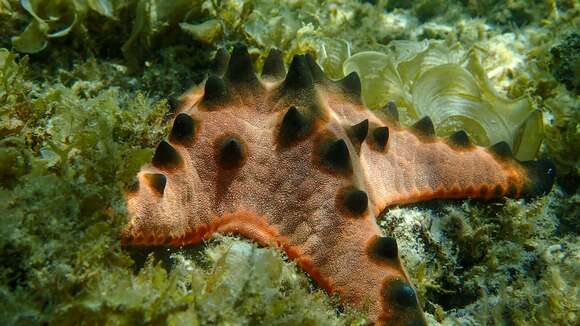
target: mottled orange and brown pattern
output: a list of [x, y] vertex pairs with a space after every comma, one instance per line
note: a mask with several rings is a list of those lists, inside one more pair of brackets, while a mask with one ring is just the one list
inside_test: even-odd
[[138, 176], [138, 186], [127, 194], [130, 220], [124, 233], [124, 243], [128, 245], [190, 245], [198, 243], [217, 232], [239, 234], [265, 245], [279, 246], [326, 290], [339, 295], [343, 302], [368, 309], [370, 319], [378, 324], [424, 324], [425, 320], [414, 290], [399, 258], [396, 239], [382, 234], [376, 220], [387, 207], [439, 198], [490, 198], [534, 196], [548, 192], [553, 185], [554, 167], [549, 161], [519, 162], [512, 157], [508, 145], [500, 143], [488, 149], [472, 145], [462, 130], [446, 140], [436, 137], [431, 120], [426, 116], [409, 129], [399, 126], [397, 107], [391, 102], [384, 110], [370, 111], [360, 101], [360, 79], [353, 73], [338, 81], [328, 80], [310, 55], [295, 56], [286, 74], [280, 51], [272, 50], [265, 62], [261, 77], [257, 78], [246, 47], [236, 46], [230, 59], [222, 52], [216, 61], [215, 74], [208, 77], [202, 85], [184, 94], [168, 140], [160, 143], [151, 164], [143, 167]]

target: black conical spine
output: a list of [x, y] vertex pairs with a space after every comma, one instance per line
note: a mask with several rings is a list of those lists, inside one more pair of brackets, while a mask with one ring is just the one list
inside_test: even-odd
[[434, 137], [435, 135], [435, 131], [433, 123], [430, 117], [426, 116], [425, 116], [414, 124], [412, 128], [415, 132], [421, 136], [426, 137]]
[[468, 135], [467, 134], [464, 130], [459, 130], [451, 135], [449, 138], [449, 142], [454, 146], [464, 148], [470, 147], [472, 145]]
[[149, 173], [144, 175], [144, 176], [148, 183], [158, 194], [163, 195], [166, 185], [167, 181], [167, 177], [165, 175], [158, 173]]
[[245, 45], [239, 44], [234, 47], [229, 62], [228, 68], [226, 74], [227, 79], [231, 82], [235, 83], [244, 82], [253, 82], [257, 81], [252, 62], [252, 60]]
[[359, 189], [353, 188], [345, 191], [343, 195], [343, 201], [344, 206], [349, 213], [357, 216], [362, 214], [367, 211], [368, 205], [368, 198], [367, 193]]
[[271, 49], [268, 56], [265, 61], [263, 66], [262, 73], [262, 77], [269, 77], [279, 79], [284, 78], [286, 73], [282, 54], [280, 50], [276, 49]]
[[341, 173], [347, 173], [351, 171], [351, 167], [350, 156], [348, 148], [346, 143], [343, 139], [339, 139], [327, 143], [324, 149], [322, 156], [322, 161], [330, 170]]
[[373, 130], [372, 135], [373, 142], [377, 149], [382, 151], [386, 149], [389, 137], [389, 131], [388, 127], [384, 126], [386, 127], [378, 127]]
[[280, 140], [285, 146], [301, 138], [305, 134], [307, 127], [307, 119], [296, 107], [292, 106], [286, 113], [283, 118], [280, 129]]
[[358, 99], [360, 99], [361, 93], [361, 82], [359, 77], [357, 73], [356, 72], [352, 72], [346, 76], [342, 79], [338, 81], [339, 84], [345, 92]]
[[222, 167], [227, 170], [238, 168], [242, 166], [246, 155], [244, 146], [241, 141], [234, 137], [228, 137], [222, 142], [221, 147], [219, 153], [219, 162]]
[[511, 159], [513, 158], [513, 154], [509, 145], [504, 141], [500, 141], [489, 148], [491, 152], [495, 154], [498, 157], [502, 159]]
[[544, 195], [550, 192], [555, 181], [556, 175], [556, 167], [552, 161], [545, 159], [534, 161], [526, 161], [521, 163], [526, 172], [528, 180], [524, 187], [522, 194], [523, 196], [531, 198]]
[[398, 247], [396, 239], [392, 237], [388, 236], [377, 236], [371, 244], [369, 249], [369, 253], [373, 258], [378, 260], [393, 259], [397, 258], [398, 254]]
[[288, 72], [284, 81], [284, 88], [287, 89], [297, 90], [302, 89], [310, 89], [314, 87], [314, 82], [312, 74], [304, 55], [295, 55], [290, 65]]
[[399, 122], [399, 112], [395, 102], [391, 101], [389, 101], [386, 106], [382, 110], [389, 120], [393, 122]]
[[213, 75], [208, 77], [205, 84], [204, 101], [209, 102], [217, 102], [225, 100], [228, 96], [228, 92], [227, 87], [224, 81], [218, 76]]
[[188, 114], [184, 113], [179, 113], [175, 119], [173, 125], [169, 138], [172, 143], [186, 145], [191, 144], [195, 133], [195, 121]]
[[229, 55], [226, 49], [222, 48], [218, 49], [214, 57], [214, 59], [211, 68], [212, 73], [219, 76], [223, 76], [225, 73], [227, 69], [229, 60]]
[[[404, 281], [400, 279], [393, 279], [383, 290], [383, 295], [387, 301], [408, 309], [418, 307], [418, 301], [414, 290], [411, 285]], [[418, 325], [427, 325], [420, 319], [418, 319], [422, 322], [416, 323]]]
[[354, 125], [349, 128], [348, 128], [347, 132], [350, 138], [352, 143], [358, 146], [360, 146], [367, 136], [369, 127], [369, 123], [367, 118], [359, 123]]
[[159, 144], [156, 149], [155, 153], [152, 160], [152, 164], [156, 167], [160, 169], [171, 169], [179, 167], [182, 163], [182, 159], [179, 153], [167, 142], [163, 140]]
[[326, 78], [323, 71], [314, 58], [310, 53], [308, 53], [304, 55], [305, 60], [310, 71], [314, 82], [317, 83], [322, 81], [326, 79]]

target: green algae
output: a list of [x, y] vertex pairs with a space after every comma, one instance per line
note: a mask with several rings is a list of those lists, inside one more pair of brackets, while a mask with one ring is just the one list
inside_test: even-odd
[[232, 238], [218, 238], [205, 251], [205, 260], [201, 263], [185, 251], [170, 254], [171, 267], [169, 271], [151, 256], [136, 276], [126, 269], [118, 269], [87, 285], [89, 291], [70, 304], [61, 308], [58, 322], [73, 325], [83, 321], [93, 324], [133, 324], [138, 323], [180, 325], [223, 325], [227, 324], [244, 325], [362, 325], [364, 318], [350, 310], [339, 319], [334, 311], [329, 308], [329, 300], [320, 290], [310, 293], [306, 276], [297, 273], [296, 266], [284, 261], [279, 252], [258, 247], [254, 244]]
[[[514, 32], [526, 40], [526, 47], [493, 49], [489, 43], [507, 44], [500, 29], [487, 27], [484, 21], [496, 21], [510, 33], [510, 21], [522, 2], [516, 1], [505, 10], [489, 10], [500, 6], [498, 1], [449, 3], [445, 14], [434, 15], [426, 2], [418, 2], [410, 8], [384, 13], [383, 3], [328, 2], [317, 6], [308, 1], [294, 1], [276, 6], [260, 1], [196, 1], [190, 10], [176, 12], [151, 0], [139, 12], [135, 1], [125, 1], [109, 16], [89, 8], [66, 35], [55, 37], [42, 36], [48, 45], [38, 54], [27, 57], [5, 49], [0, 50], [0, 270], [0, 323], [5, 324], [75, 323], [82, 319], [92, 323], [128, 324], [135, 323], [208, 324], [220, 321], [269, 323], [356, 324], [363, 318], [357, 313], [336, 314], [336, 305], [305, 281], [303, 275], [275, 251], [228, 239], [202, 248], [202, 260], [182, 252], [175, 254], [167, 268], [152, 258], [141, 268], [136, 266], [119, 244], [119, 233], [126, 219], [122, 193], [141, 164], [149, 160], [156, 142], [166, 135], [167, 100], [202, 79], [209, 66], [212, 46], [244, 41], [259, 64], [271, 46], [285, 50], [287, 63], [294, 53], [309, 51], [332, 77], [341, 78], [342, 62], [352, 54], [365, 50], [386, 52], [392, 39], [438, 38], [470, 48], [478, 43], [484, 71], [495, 71], [513, 51], [525, 54], [523, 61], [489, 78], [512, 98], [527, 96], [545, 112], [545, 137], [541, 155], [555, 159], [562, 189], [537, 202], [468, 203], [410, 209], [392, 209], [383, 220], [384, 231], [397, 236], [402, 256], [431, 324], [576, 324], [579, 310], [576, 283], [578, 277], [578, 184], [580, 168], [577, 145], [580, 141], [578, 98], [558, 82], [570, 77], [551, 68], [551, 49], [563, 43], [568, 29], [578, 24], [578, 4], [571, 1], [549, 1], [524, 9], [533, 14], [523, 17]], [[7, 47], [36, 20], [16, 0], [0, 0], [0, 44]], [[61, 17], [49, 31], [61, 31], [70, 17]], [[256, 271], [249, 277], [233, 273], [239, 266]], [[235, 294], [241, 309], [219, 298]], [[475, 21], [461, 13], [466, 9], [483, 17]], [[214, 34], [199, 33], [209, 26], [215, 30], [218, 22], [221, 30]], [[247, 292], [239, 289], [239, 281], [251, 285]], [[145, 21], [134, 28], [136, 16]], [[421, 13], [421, 21], [407, 17]], [[281, 301], [287, 293], [292, 293], [291, 300]]]
[[81, 35], [87, 31], [90, 27], [92, 16], [96, 15], [108, 20], [113, 20], [117, 18], [120, 11], [129, 5], [131, 1], [87, 0], [89, 1], [59, 0], [42, 1], [34, 0], [19, 0], [19, 7], [15, 1], [7, 1], [7, 5], [14, 8], [20, 7], [30, 15], [31, 19], [29, 23], [23, 31], [18, 35], [12, 37], [12, 44], [17, 51], [25, 53], [37, 53], [45, 49], [48, 45], [50, 40], [62, 38], [72, 33]]
[[359, 52], [344, 62], [344, 75], [354, 71], [361, 75], [363, 100], [369, 108], [382, 108], [390, 101], [394, 101], [404, 112], [404, 121], [408, 124], [428, 115], [438, 127], [438, 134], [442, 136], [449, 135], [459, 129], [465, 129], [478, 145], [487, 146], [503, 141], [511, 146], [517, 158], [521, 160], [529, 160], [535, 157], [542, 140], [543, 133], [542, 112], [534, 108], [529, 99], [523, 98], [511, 100], [500, 96], [493, 88], [481, 64], [475, 49], [464, 51], [457, 47], [447, 47], [437, 43], [400, 41], [391, 43], [393, 50], [386, 54], [378, 52]]

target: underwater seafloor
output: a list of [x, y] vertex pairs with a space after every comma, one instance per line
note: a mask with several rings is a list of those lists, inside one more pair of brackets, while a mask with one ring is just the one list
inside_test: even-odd
[[[439, 201], [388, 210], [380, 223], [385, 232], [397, 237], [403, 261], [430, 325], [578, 325], [580, 269], [580, 96], [580, 6], [578, 1], [494, 1], [372, 1], [158, 0], [0, 0], [0, 325], [154, 324], [185, 325], [364, 325], [365, 312], [340, 306], [336, 297], [329, 297], [278, 250], [260, 247], [240, 238], [220, 237], [198, 247], [179, 250], [158, 250], [152, 255], [129, 253], [120, 246], [120, 233], [127, 219], [123, 195], [140, 166], [150, 161], [156, 144], [167, 134], [177, 97], [206, 76], [217, 48], [245, 42], [259, 67], [271, 47], [283, 50], [287, 64], [295, 53], [310, 52], [333, 79], [355, 69], [362, 77], [364, 102], [374, 109], [393, 99], [402, 110], [403, 123], [410, 124], [426, 112], [433, 117], [440, 136], [461, 126], [482, 146], [500, 139], [509, 143], [518, 158], [551, 158], [557, 166], [556, 186], [548, 195], [534, 200], [472, 201]], [[441, 86], [442, 79], [460, 81]]]

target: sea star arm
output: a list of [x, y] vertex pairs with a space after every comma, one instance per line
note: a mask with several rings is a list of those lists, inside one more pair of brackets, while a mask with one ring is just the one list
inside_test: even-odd
[[396, 122], [378, 119], [376, 128], [386, 128], [390, 131], [388, 139], [382, 147], [373, 146], [372, 141], [362, 145], [361, 153], [362, 168], [372, 191], [369, 195], [377, 215], [386, 207], [401, 204], [407, 204], [431, 199], [446, 198], [454, 199], [469, 198], [488, 199], [506, 197], [518, 198], [523, 197], [533, 197], [547, 193], [551, 188], [555, 174], [555, 168], [551, 162], [547, 160], [520, 162], [514, 158], [507, 144], [499, 143], [489, 148], [480, 147], [470, 143], [465, 133], [461, 131], [453, 135], [448, 139], [442, 139], [434, 136], [433, 126], [428, 118], [423, 118], [414, 128], [400, 128]]
[[372, 146], [363, 146], [360, 159], [364, 161], [363, 168], [369, 182], [369, 189], [374, 189], [371, 195], [373, 204], [379, 210], [392, 205], [405, 204], [439, 198], [475, 198], [488, 199], [506, 196], [515, 198], [535, 196], [547, 192], [553, 181], [555, 167], [548, 161], [518, 162], [507, 152], [497, 152], [508, 145], [501, 144], [490, 149], [472, 145], [460, 146], [449, 140], [444, 140], [433, 137], [426, 137], [410, 130], [391, 126], [388, 143], [384, 149], [378, 150]]

